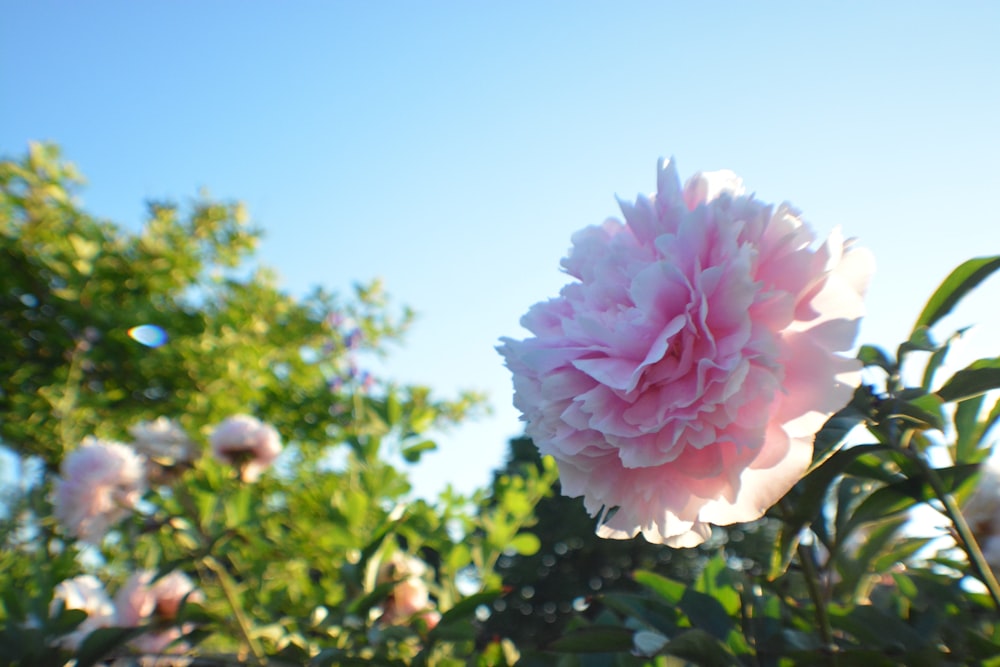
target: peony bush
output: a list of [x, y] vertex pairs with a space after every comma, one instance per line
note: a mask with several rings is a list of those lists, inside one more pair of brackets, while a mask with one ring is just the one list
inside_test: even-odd
[[[682, 185], [673, 162], [660, 164], [655, 195], [622, 203], [623, 218], [579, 231], [563, 266], [573, 279], [555, 298], [533, 306], [523, 320], [530, 337], [500, 342], [529, 437], [512, 441], [510, 456], [487, 487], [466, 497], [448, 490], [432, 501], [412, 497], [407, 472], [436, 447], [431, 434], [474, 413], [477, 396], [440, 399], [428, 387], [398, 384], [365, 368], [368, 358], [402, 336], [413, 314], [395, 310], [376, 282], [346, 297], [320, 291], [299, 300], [281, 292], [266, 271], [240, 273], [257, 240], [240, 205], [199, 200], [188, 210], [153, 202], [144, 228], [133, 234], [89, 216], [73, 197], [77, 175], [52, 146], [35, 145], [23, 160], [0, 160], [0, 345], [0, 434], [11, 466], [0, 503], [0, 665], [310, 665], [588, 665], [994, 665], [1000, 652], [1000, 591], [995, 574], [1000, 511], [993, 429], [1000, 417], [1000, 360], [987, 357], [951, 373], [946, 362], [964, 332], [940, 332], [941, 321], [1000, 266], [1000, 255], [970, 259], [946, 276], [919, 313], [909, 338], [893, 349], [854, 343], [874, 262], [868, 252], [837, 232], [818, 240], [797, 210], [756, 201], [732, 172], [697, 173]], [[162, 333], [153, 341], [128, 334], [140, 327]]]

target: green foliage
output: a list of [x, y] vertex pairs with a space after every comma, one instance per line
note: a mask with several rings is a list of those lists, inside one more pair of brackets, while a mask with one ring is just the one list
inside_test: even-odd
[[[0, 390], [0, 438], [30, 467], [39, 462], [40, 477], [24, 479], [24, 493], [10, 493], [0, 527], [0, 623], [2, 664], [62, 664], [60, 638], [87, 616], [78, 609], [59, 611], [51, 601], [59, 583], [89, 569], [114, 593], [134, 570], [181, 571], [197, 582], [202, 598], [185, 606], [180, 620], [193, 624], [187, 640], [205, 653], [280, 664], [419, 661], [445, 665], [450, 655], [472, 651], [474, 612], [483, 601], [457, 586], [462, 576], [486, 583], [497, 555], [511, 542], [526, 550], [534, 536], [517, 534], [530, 519], [534, 497], [515, 479], [495, 516], [478, 518], [469, 499], [449, 495], [437, 507], [411, 499], [407, 474], [389, 462], [397, 455], [413, 463], [436, 448], [427, 431], [463, 419], [480, 404], [474, 393], [443, 401], [422, 386], [404, 386], [370, 377], [359, 365], [401, 337], [414, 317], [408, 308], [395, 312], [379, 282], [358, 286], [349, 300], [319, 289], [302, 299], [283, 293], [267, 269], [250, 269], [259, 233], [248, 225], [242, 205], [199, 199], [186, 208], [155, 202], [142, 229], [135, 234], [85, 213], [73, 196], [80, 179], [52, 146], [33, 145], [26, 159], [0, 162], [0, 262], [0, 337], [6, 350]], [[151, 484], [141, 508], [84, 557], [52, 517], [48, 484], [64, 456], [88, 434], [130, 442], [129, 427], [163, 415], [174, 417], [199, 446], [189, 460], [150, 460]], [[286, 446], [280, 462], [258, 482], [248, 485], [232, 468], [201, 451], [214, 424], [235, 413], [252, 414], [276, 427]], [[445, 614], [433, 637], [425, 619], [382, 619], [398, 581], [382, 579], [381, 569], [394, 552], [410, 553], [430, 566], [422, 581], [429, 591], [428, 611]], [[136, 629], [95, 631], [76, 651], [77, 664], [92, 664], [127, 651]], [[145, 344], [129, 330], [145, 323], [166, 332], [166, 341]], [[455, 521], [476, 538], [470, 542], [448, 532]]]

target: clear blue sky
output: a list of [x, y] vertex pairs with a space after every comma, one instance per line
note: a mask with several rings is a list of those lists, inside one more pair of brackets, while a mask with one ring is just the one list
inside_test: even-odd
[[[501, 335], [521, 336], [518, 319], [533, 302], [554, 296], [566, 279], [557, 268], [575, 230], [617, 213], [614, 197], [653, 191], [657, 157], [675, 155], [682, 173], [731, 167], [765, 201], [791, 200], [822, 235], [837, 224], [874, 250], [879, 264], [862, 339], [892, 346], [905, 334], [933, 286], [963, 258], [1000, 252], [1000, 167], [1000, 2], [493, 2], [66, 2], [0, 0], [0, 154], [20, 155], [29, 139], [56, 140], [90, 180], [83, 199], [90, 212], [133, 226], [140, 222], [145, 198], [186, 199], [205, 186], [216, 196], [243, 199], [266, 234], [261, 260], [277, 268], [285, 287], [299, 294], [315, 283], [344, 290], [354, 281], [381, 276], [392, 294], [422, 315], [409, 340], [388, 362], [391, 377], [428, 384], [448, 396], [465, 387], [490, 392], [494, 415], [441, 437], [442, 450], [416, 469], [417, 491], [431, 495], [449, 480], [465, 491], [488, 481], [490, 468], [500, 463], [507, 438], [520, 432], [508, 375], [493, 347]], [[997, 281], [959, 323], [984, 320], [983, 330], [997, 332]]]

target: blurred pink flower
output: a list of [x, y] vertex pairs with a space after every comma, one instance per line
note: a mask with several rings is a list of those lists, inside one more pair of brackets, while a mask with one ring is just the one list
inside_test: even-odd
[[161, 416], [155, 420], [141, 422], [128, 429], [134, 438], [133, 447], [148, 458], [164, 465], [173, 465], [177, 463], [187, 463], [193, 460], [196, 452], [194, 444], [177, 422]]
[[225, 420], [217, 426], [211, 436], [211, 446], [213, 455], [219, 460], [239, 467], [242, 479], [247, 482], [255, 482], [280, 454], [282, 447], [278, 433], [272, 426], [265, 424], [253, 417], [245, 415], [236, 415]]
[[145, 489], [145, 473], [142, 460], [132, 449], [120, 443], [108, 442], [89, 437], [75, 450], [66, 455], [60, 468], [60, 476], [55, 479], [52, 501], [56, 518], [67, 531], [87, 542], [98, 544], [112, 525], [126, 517], [141, 497]]
[[160, 629], [142, 634], [128, 643], [136, 652], [154, 654], [168, 651], [178, 653], [186, 651], [188, 647], [186, 643], [177, 641], [184, 635], [194, 629], [193, 624], [186, 624], [182, 627], [174, 625], [181, 603], [186, 599], [193, 601], [201, 601], [205, 598], [183, 572], [173, 571], [153, 582], [154, 572], [140, 571], [132, 574], [115, 596], [115, 607], [119, 624], [123, 627], [133, 627], [154, 623], [160, 625]]
[[514, 377], [515, 399], [535, 445], [558, 461], [563, 494], [583, 497], [586, 510], [599, 517], [599, 535], [626, 539], [641, 532], [649, 541], [677, 546], [697, 545], [711, 533], [710, 524], [725, 525], [757, 519], [801, 477], [811, 461], [813, 437], [831, 414], [846, 404], [859, 380], [860, 363], [837, 354], [853, 347], [874, 262], [870, 254], [835, 232], [816, 249], [814, 233], [788, 205], [773, 207], [744, 194], [741, 180], [729, 171], [695, 174], [682, 190], [674, 164], [660, 162], [656, 197], [638, 197], [635, 203], [620, 202], [626, 223], [612, 219], [577, 233], [563, 268], [578, 281], [564, 287], [557, 298], [534, 305], [520, 323], [535, 335], [523, 341], [504, 339], [499, 349]]
[[408, 621], [416, 616], [422, 619], [429, 629], [434, 628], [441, 616], [434, 610], [424, 578], [428, 571], [427, 567], [421, 560], [396, 551], [381, 567], [377, 579], [379, 583], [398, 581], [383, 605], [383, 613], [379, 620], [385, 625], [397, 625]]
[[62, 581], [55, 587], [51, 608], [53, 612], [61, 600], [65, 609], [78, 609], [87, 613], [87, 618], [71, 633], [61, 638], [58, 643], [65, 648], [75, 650], [91, 632], [100, 628], [117, 626], [115, 608], [99, 580], [92, 575], [80, 575], [70, 579]]

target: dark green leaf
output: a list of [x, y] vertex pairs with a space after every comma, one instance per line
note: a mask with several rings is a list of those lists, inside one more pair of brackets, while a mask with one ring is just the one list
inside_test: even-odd
[[857, 357], [867, 367], [875, 366], [883, 369], [888, 373], [895, 373], [895, 362], [889, 354], [883, 349], [879, 347], [871, 345], [862, 345], [859, 350]]
[[834, 448], [839, 445], [851, 430], [866, 420], [866, 414], [857, 404], [867, 402], [867, 397], [863, 388], [858, 388], [853, 402], [830, 417], [815, 437], [814, 444], [813, 464], [829, 455]]
[[802, 528], [814, 521], [821, 511], [830, 487], [834, 480], [842, 474], [847, 467], [861, 456], [886, 450], [887, 446], [878, 444], [855, 446], [838, 451], [816, 468], [797, 484], [790, 498], [793, 509], [783, 522], [780, 536], [773, 555], [769, 577], [774, 579], [785, 571], [790, 563]]
[[933, 384], [934, 378], [936, 373], [944, 362], [950, 350], [951, 345], [963, 335], [968, 328], [962, 328], [949, 337], [947, 341], [940, 347], [933, 352], [928, 361], [924, 371], [922, 385], [925, 391], [930, 391]]
[[900, 345], [898, 352], [898, 356], [901, 361], [908, 352], [917, 351], [933, 352], [937, 350], [937, 346], [930, 336], [928, 327], [924, 326], [919, 326], [914, 329], [909, 339]]
[[91, 667], [113, 650], [118, 647], [122, 646], [129, 640], [145, 631], [145, 628], [100, 628], [90, 633], [83, 642], [76, 654], [76, 667]]
[[838, 629], [846, 630], [870, 648], [880, 647], [884, 650], [903, 652], [921, 647], [934, 640], [933, 636], [924, 637], [895, 615], [869, 605], [857, 605], [843, 611], [832, 610], [830, 616], [834, 626]]
[[[350, 655], [342, 649], [330, 648], [322, 651], [310, 660], [307, 664], [308, 667], [370, 667], [373, 663], [371, 658], [362, 658]], [[406, 663], [397, 659], [389, 659], [381, 656], [377, 665], [388, 667], [405, 667]]]
[[445, 612], [443, 614], [436, 628], [432, 631], [432, 635], [437, 631], [437, 627], [441, 627], [473, 616], [477, 607], [481, 605], [489, 605], [501, 595], [503, 591], [497, 590], [492, 590], [475, 594], [462, 600]]
[[886, 419], [904, 419], [911, 428], [942, 430], [944, 425], [941, 397], [934, 394], [925, 394], [911, 400], [894, 400], [887, 405]]
[[735, 657], [726, 650], [722, 644], [705, 631], [695, 628], [675, 637], [663, 648], [661, 652], [679, 657], [701, 667], [729, 667], [740, 664]]
[[386, 599], [398, 582], [389, 581], [375, 586], [372, 591], [365, 595], [352, 601], [348, 608], [348, 612], [353, 615], [364, 616], [373, 607], [379, 604]]
[[725, 640], [733, 628], [734, 622], [720, 602], [710, 595], [687, 588], [679, 603], [679, 607], [691, 622], [692, 627], [704, 630], [718, 639]]
[[633, 646], [633, 631], [619, 626], [608, 626], [596, 625], [579, 629], [565, 634], [546, 646], [546, 651], [572, 653], [599, 653], [629, 651]]
[[[925, 502], [935, 497], [930, 484], [919, 478], [910, 478], [877, 489], [858, 506], [851, 517], [851, 525], [856, 526], [862, 523], [887, 518], [906, 510], [920, 502]], [[950, 493], [957, 489], [979, 469], [977, 464], [963, 464], [946, 468], [937, 469], [937, 474], [941, 479], [946, 491]]]
[[961, 299], [995, 271], [1000, 268], [1000, 256], [992, 256], [972, 259], [961, 264], [943, 281], [928, 301], [915, 324], [914, 331], [922, 327], [931, 327], [938, 321], [950, 312]]
[[956, 437], [952, 450], [952, 454], [956, 463], [966, 463], [975, 462], [974, 456], [979, 445], [982, 434], [979, 427], [978, 417], [985, 397], [981, 395], [958, 402], [954, 418]]
[[957, 372], [936, 392], [945, 402], [957, 401], [973, 397], [994, 389], [1000, 388], [1000, 358], [978, 360], [964, 369]]

